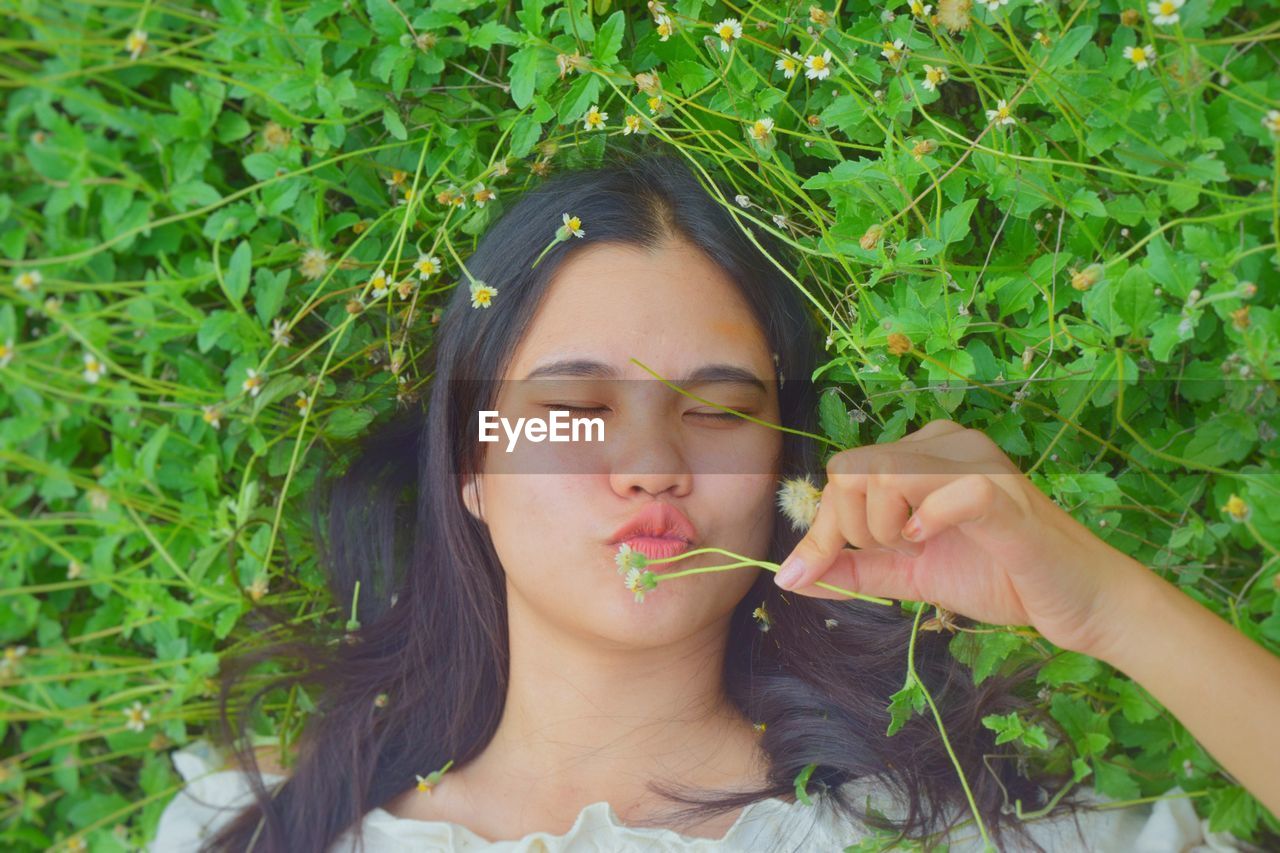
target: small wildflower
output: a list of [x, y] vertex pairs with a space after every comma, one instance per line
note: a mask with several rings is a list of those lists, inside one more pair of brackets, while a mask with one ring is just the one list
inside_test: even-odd
[[894, 355], [901, 355], [910, 351], [912, 344], [909, 338], [905, 334], [895, 332], [889, 335], [887, 341], [887, 346], [890, 353]]
[[308, 394], [303, 391], [298, 391], [294, 404], [298, 411], [299, 415], [305, 415], [309, 412], [311, 404], [311, 400]]
[[97, 383], [101, 377], [105, 374], [106, 370], [105, 366], [91, 353], [83, 353], [84, 370], [82, 375], [85, 380], [90, 383]]
[[735, 196], [735, 202], [741, 207], [745, 209], [750, 208], [752, 203], [748, 196], [744, 194], [739, 194]]
[[148, 33], [140, 29], [133, 29], [124, 40], [124, 49], [129, 52], [131, 61], [136, 61], [141, 54], [145, 51], [148, 45]]
[[637, 568], [631, 568], [625, 576], [625, 587], [634, 593], [636, 602], [643, 602], [647, 592], [657, 587], [657, 581], [652, 571], [642, 571]]
[[1127, 8], [1120, 13], [1120, 20], [1122, 25], [1130, 27], [1135, 27], [1140, 21], [1140, 14], [1137, 9]]
[[17, 670], [23, 657], [27, 654], [28, 648], [24, 645], [5, 647], [3, 656], [0, 660], [0, 676], [8, 677], [14, 674]]
[[385, 708], [389, 701], [389, 697], [387, 693], [383, 692], [376, 695], [373, 702], [375, 708]]
[[483, 208], [486, 203], [496, 198], [496, 192], [491, 188], [486, 187], [483, 183], [478, 183], [476, 189], [473, 190], [472, 197], [474, 202], [478, 208]]
[[821, 27], [829, 24], [831, 20], [829, 13], [820, 7], [815, 5], [811, 5], [808, 10], [810, 22]]
[[899, 63], [902, 58], [905, 45], [902, 39], [896, 39], [893, 41], [884, 41], [881, 54], [888, 61], [893, 64]]
[[[403, 195], [397, 203], [397, 205], [411, 205], [417, 197], [418, 191], [411, 187], [404, 188]], [[465, 197], [459, 195], [458, 199], [455, 203], [461, 206], [465, 206]]]
[[657, 115], [663, 111], [664, 105], [661, 96], [655, 96], [648, 98], [647, 105], [652, 115]]
[[370, 224], [368, 220], [361, 219], [351, 225], [351, 229], [357, 236], [367, 230]]
[[767, 143], [772, 133], [773, 125], [773, 119], [766, 117], [756, 120], [750, 127], [749, 134], [757, 142], [763, 144]]
[[461, 193], [455, 185], [451, 184], [436, 194], [436, 202], [445, 206], [455, 206], [460, 208], [464, 208], [466, 204], [466, 200], [465, 195]]
[[932, 5], [928, 5], [922, 4], [921, 0], [910, 0], [910, 12], [915, 18], [922, 19], [926, 18], [931, 12], [933, 8]]
[[1178, 11], [1184, 4], [1185, 0], [1149, 0], [1148, 5], [1148, 11], [1153, 17], [1153, 23], [1157, 25], [1177, 24], [1180, 18]]
[[665, 14], [660, 14], [655, 19], [655, 25], [660, 41], [665, 42], [669, 39], [673, 32], [673, 25], [669, 16]]
[[88, 850], [87, 842], [80, 836], [75, 836], [64, 841], [64, 848], [67, 853], [81, 853]]
[[1051, 39], [1048, 35], [1041, 31], [1036, 31], [1033, 35], [1033, 39], [1043, 47], [1049, 47], [1051, 43]]
[[753, 728], [756, 732], [761, 733], [765, 733], [767, 725], [766, 722], [760, 722], [758, 723], [753, 723]]
[[878, 245], [884, 234], [884, 229], [882, 225], [878, 224], [873, 224], [868, 228], [860, 239], [860, 246], [864, 249], [869, 251], [873, 249]]
[[1263, 127], [1267, 130], [1274, 136], [1280, 136], [1280, 110], [1273, 109], [1268, 111], [1262, 120]]
[[299, 270], [302, 276], [309, 280], [314, 280], [323, 276], [328, 269], [329, 253], [319, 248], [308, 248], [304, 253], [299, 263]]
[[624, 575], [632, 569], [644, 569], [648, 563], [648, 557], [643, 553], [635, 550], [625, 543], [621, 543], [615, 557], [615, 561], [619, 574]]
[[937, 19], [945, 28], [952, 32], [967, 30], [972, 25], [971, 12], [973, 0], [939, 0]]
[[561, 53], [557, 54], [556, 59], [557, 64], [560, 70], [559, 79], [564, 79], [569, 70], [577, 70], [579, 74], [583, 72], [585, 64], [584, 59], [576, 50], [572, 55]]
[[797, 531], [807, 530], [812, 524], [816, 516], [820, 504], [821, 492], [813, 482], [809, 474], [803, 476], [784, 479], [776, 497], [777, 504], [791, 523], [793, 529]]
[[131, 707], [124, 709], [123, 713], [126, 718], [126, 728], [132, 731], [141, 732], [145, 729], [146, 724], [150, 719], [151, 715], [149, 711], [143, 707], [140, 701], [135, 701]]
[[776, 70], [782, 71], [785, 78], [790, 79], [794, 78], [804, 64], [804, 57], [800, 54], [787, 49], [783, 49], [783, 56], [776, 60], [775, 65]]
[[218, 406], [214, 405], [206, 405], [202, 407], [202, 416], [204, 421], [216, 430], [220, 427], [220, 410]]
[[425, 280], [441, 270], [440, 262], [438, 257], [425, 254], [420, 254], [418, 259], [414, 264], [414, 269], [421, 280]]
[[721, 40], [720, 49], [727, 53], [730, 49], [733, 41], [742, 37], [742, 29], [739, 21], [735, 18], [726, 18], [715, 25], [715, 31]]
[[927, 64], [923, 66], [925, 73], [925, 77], [921, 85], [927, 90], [932, 91], [936, 91], [938, 85], [949, 79], [945, 67], [936, 67]]
[[1087, 290], [1103, 278], [1104, 268], [1101, 264], [1094, 263], [1088, 266], [1084, 269], [1078, 271], [1072, 270], [1070, 282], [1073, 288], [1082, 291]]
[[268, 591], [268, 581], [265, 575], [259, 575], [254, 580], [246, 589], [250, 597], [255, 603], [260, 601]]
[[272, 336], [274, 341], [281, 346], [288, 346], [292, 340], [291, 336], [288, 331], [288, 324], [278, 318], [273, 320]]
[[933, 153], [937, 148], [937, 142], [931, 139], [925, 139], [919, 141], [914, 144], [911, 152], [913, 156], [917, 161], [928, 155]]
[[372, 289], [372, 298], [376, 300], [381, 298], [386, 292], [388, 288], [388, 278], [387, 274], [383, 268], [378, 268], [370, 279], [368, 284]]
[[1250, 306], [1246, 305], [1229, 313], [1235, 328], [1242, 331], [1250, 326], [1249, 312]]
[[771, 619], [767, 611], [766, 607], [763, 603], [753, 611], [753, 618], [756, 620], [761, 631], [768, 631], [772, 625]]
[[829, 618], [824, 621], [825, 626], [829, 629], [835, 628], [838, 624], [837, 620], [833, 618]]
[[604, 129], [609, 113], [600, 111], [598, 105], [592, 105], [584, 117], [583, 121], [585, 130]]
[[393, 169], [390, 177], [384, 179], [384, 183], [390, 188], [393, 189], [402, 185], [408, 177], [408, 172], [400, 169]]
[[659, 94], [661, 87], [659, 78], [656, 73], [648, 72], [641, 72], [634, 75], [633, 80], [638, 88], [647, 95]]
[[994, 14], [998, 12], [1001, 5], [1007, 5], [1008, 0], [979, 0], [979, 2], [986, 6], [989, 12]]
[[771, 218], [774, 224], [780, 229], [789, 227], [789, 223], [785, 215], [780, 213], [778, 214], [773, 214]]
[[1000, 125], [1014, 124], [1016, 120], [1012, 114], [1011, 108], [1008, 107], [1006, 100], [1002, 98], [998, 100], [996, 108], [986, 110], [986, 116], [988, 120]]
[[261, 390], [264, 380], [264, 375], [260, 374], [253, 368], [248, 368], [246, 371], [247, 377], [242, 384], [242, 390], [249, 392], [251, 396], [256, 397]]
[[291, 132], [274, 121], [270, 121], [264, 126], [263, 133], [263, 139], [264, 143], [269, 150], [279, 150], [286, 147], [291, 140]]
[[1149, 67], [1150, 62], [1156, 58], [1156, 52], [1153, 45], [1149, 44], [1145, 47], [1137, 46], [1126, 46], [1123, 51], [1124, 57], [1132, 61], [1138, 70], [1144, 70]]
[[1250, 507], [1237, 494], [1232, 494], [1226, 503], [1221, 508], [1228, 514], [1237, 521], [1243, 521], [1248, 519], [1251, 513]]
[[83, 565], [77, 561], [73, 560], [69, 563], [65, 577], [69, 580], [74, 580], [79, 578], [83, 575], [84, 569]]
[[576, 216], [572, 216], [568, 213], [562, 213], [562, 225], [557, 231], [557, 235], [561, 240], [566, 239], [571, 235], [580, 238], [584, 237], [586, 233], [582, 230], [580, 218]]
[[638, 114], [633, 113], [625, 116], [624, 123], [623, 135], [630, 135], [643, 130], [643, 118]]
[[425, 777], [415, 774], [417, 782], [417, 791], [431, 793], [432, 789], [438, 784], [441, 778], [453, 763], [451, 759], [439, 770], [433, 771]]
[[42, 273], [38, 270], [29, 270], [18, 274], [14, 280], [14, 286], [19, 290], [25, 292], [33, 292], [37, 286], [41, 284], [43, 280]]
[[404, 278], [396, 287], [397, 292], [402, 299], [408, 299], [412, 293], [417, 287], [419, 283], [410, 278]]
[[16, 351], [13, 338], [9, 338], [6, 342], [0, 345], [0, 368], [6, 367], [12, 360]]
[[473, 308], [488, 308], [492, 303], [493, 298], [497, 293], [497, 289], [479, 280], [471, 282], [470, 288], [471, 304]]
[[806, 56], [804, 63], [806, 69], [805, 74], [808, 79], [826, 79], [831, 73], [830, 63], [832, 58], [832, 53], [828, 50], [824, 50], [821, 55], [812, 55]]

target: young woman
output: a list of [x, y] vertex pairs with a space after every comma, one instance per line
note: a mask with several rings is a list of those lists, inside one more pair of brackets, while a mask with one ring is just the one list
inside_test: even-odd
[[[802, 538], [776, 506], [779, 481], [823, 468], [811, 440], [763, 424], [814, 431], [816, 334], [805, 297], [778, 272], [785, 248], [753, 226], [748, 234], [678, 159], [650, 154], [556, 177], [524, 195], [483, 235], [447, 307], [431, 350], [429, 403], [373, 435], [330, 494], [327, 561], [337, 602], [350, 602], [359, 581], [359, 627], [345, 643], [319, 637], [298, 680], [317, 685], [320, 697], [289, 770], [264, 773], [245, 738], [230, 769], [216, 752], [181, 751], [174, 759], [190, 783], [165, 811], [154, 848], [276, 851], [346, 849], [361, 836], [368, 850], [796, 850], [838, 850], [889, 824], [918, 837], [948, 832], [956, 850], [979, 842], [966, 795], [932, 718], [918, 715], [887, 737], [889, 696], [903, 686], [911, 620], [896, 607], [848, 599], [816, 582], [871, 595], [927, 601], [979, 620], [1033, 625], [1057, 645], [1107, 660], [1144, 684], [1267, 807], [1280, 809], [1279, 736], [1269, 717], [1280, 704], [1280, 662], [1138, 563], [1098, 539], [1036, 489], [983, 433], [935, 420], [897, 442], [845, 450], [829, 459], [816, 518]], [[1165, 833], [1173, 850], [1204, 839], [1187, 801], [1072, 815], [1072, 796], [1046, 820], [1022, 822], [1010, 806], [1035, 811], [1065, 780], [1026, 780], [979, 720], [1025, 707], [1004, 679], [974, 683], [938, 634], [919, 634], [915, 668], [937, 701], [984, 826], [1002, 849], [1135, 849]], [[614, 568], [620, 544], [657, 558], [707, 546], [797, 567], [796, 576], [747, 567], [670, 579], [638, 601]], [[604, 421], [605, 442], [479, 441], [479, 412], [545, 420], [556, 409]], [[726, 563], [710, 552], [652, 568], [663, 571]], [[566, 213], [579, 218], [581, 231], [547, 249]], [[472, 279], [497, 289], [490, 303], [472, 299]], [[714, 405], [680, 394], [653, 378], [655, 372]], [[796, 778], [811, 765], [806, 800], [796, 798]]]

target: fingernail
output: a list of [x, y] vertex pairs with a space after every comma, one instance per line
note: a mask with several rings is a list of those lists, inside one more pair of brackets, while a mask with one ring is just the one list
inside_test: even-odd
[[793, 556], [784, 561], [775, 579], [776, 584], [783, 588], [790, 589], [801, 577], [804, 574], [805, 566], [801, 559]]
[[920, 537], [922, 533], [922, 526], [918, 517], [912, 517], [904, 526], [900, 532], [901, 537], [909, 541], [917, 541]]

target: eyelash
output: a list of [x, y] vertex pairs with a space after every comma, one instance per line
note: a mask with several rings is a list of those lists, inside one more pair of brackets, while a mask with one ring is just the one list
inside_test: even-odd
[[[572, 412], [596, 412], [603, 411], [606, 407], [576, 407], [563, 404], [550, 403], [545, 405], [546, 409], [563, 409]], [[708, 418], [721, 421], [737, 420], [741, 420], [738, 416], [732, 413], [725, 412], [711, 413], [705, 413], [691, 412], [695, 417]]]

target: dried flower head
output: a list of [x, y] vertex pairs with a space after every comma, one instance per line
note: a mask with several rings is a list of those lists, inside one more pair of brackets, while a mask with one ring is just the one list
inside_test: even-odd
[[812, 524], [820, 506], [821, 491], [813, 482], [809, 474], [803, 476], [784, 479], [776, 497], [777, 505], [790, 521], [793, 529], [799, 531], [807, 530]]

